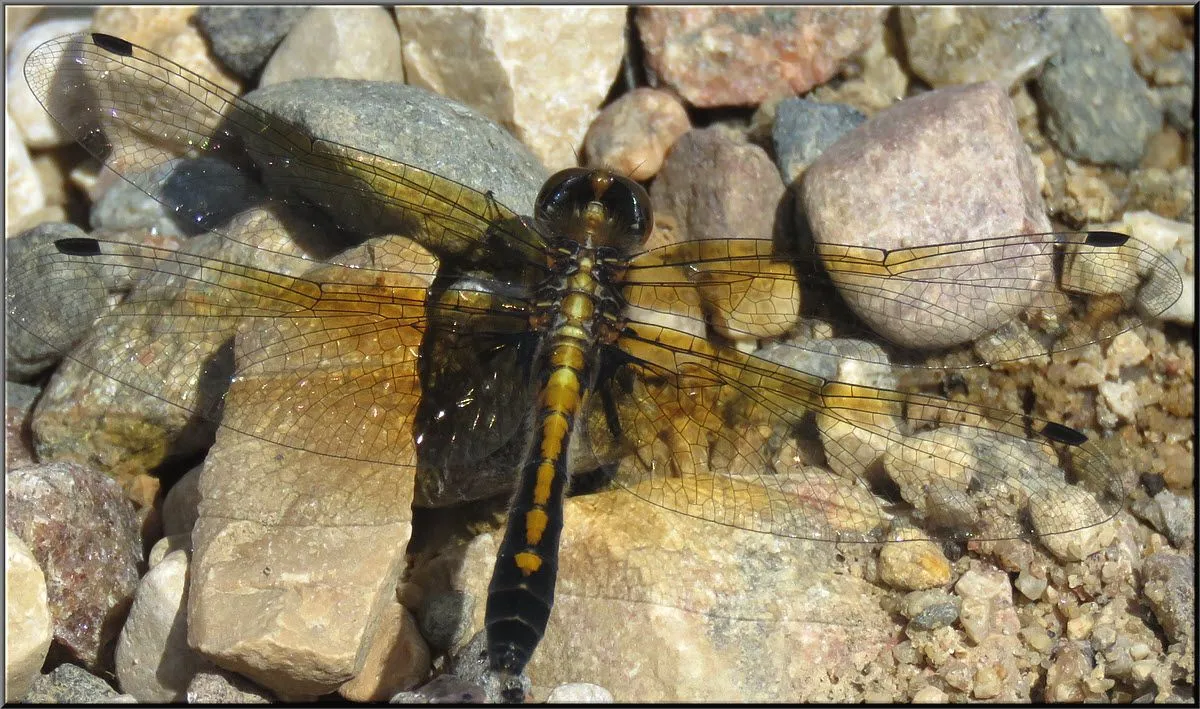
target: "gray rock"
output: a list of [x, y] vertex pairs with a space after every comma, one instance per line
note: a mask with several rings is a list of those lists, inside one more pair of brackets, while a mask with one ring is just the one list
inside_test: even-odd
[[138, 701], [130, 695], [117, 692], [102, 679], [73, 664], [62, 664], [49, 673], [36, 678], [30, 691], [22, 701], [32, 704], [52, 704], [75, 705], [98, 704], [134, 704]]
[[828, 147], [838, 140], [841, 136], [865, 121], [867, 117], [855, 108], [846, 105], [821, 103], [800, 98], [791, 98], [783, 101], [778, 105], [772, 131], [772, 139], [777, 162], [785, 182], [790, 184]]
[[187, 688], [187, 703], [192, 704], [271, 704], [274, 698], [268, 691], [256, 685], [252, 681], [233, 672], [217, 668], [211, 668], [199, 672], [193, 677]]
[[213, 52], [222, 63], [243, 79], [250, 80], [257, 76], [274, 49], [309, 8], [300, 6], [261, 6], [245, 7], [212, 6], [200, 8], [195, 18], [208, 39]]
[[1171, 540], [1173, 544], [1180, 548], [1186, 548], [1194, 546], [1195, 522], [1195, 500], [1192, 496], [1179, 494], [1169, 490], [1164, 490], [1155, 495], [1153, 500], [1159, 511], [1161, 522], [1160, 531], [1164, 532]]
[[937, 87], [991, 80], [1009, 89], [1032, 74], [1057, 50], [1065, 25], [1065, 15], [1060, 9], [1043, 7], [996, 7], [988, 6], [966, 7], [944, 6], [940, 7], [903, 7], [899, 9], [900, 25], [909, 62], [914, 72], [931, 86]]
[[[355, 147], [441, 175], [479, 191], [491, 191], [499, 203], [519, 213], [528, 213], [547, 174], [528, 150], [496, 124], [471, 109], [420, 88], [392, 83], [328, 79], [304, 79], [266, 87], [248, 94], [245, 98], [318, 138]], [[361, 198], [342, 201], [331, 195], [330, 185], [321, 181], [295, 186], [298, 192], [334, 216], [340, 225], [366, 233], [379, 233], [405, 223], [381, 224], [379, 210], [366, 209]], [[267, 172], [266, 178], [277, 186], [285, 171]]]
[[1146, 558], [1143, 568], [1143, 593], [1171, 643], [1184, 642], [1194, 637], [1196, 621], [1195, 579], [1196, 567], [1194, 558], [1178, 554], [1158, 553]]
[[96, 318], [107, 309], [108, 292], [99, 268], [61, 268], [55, 256], [57, 250], [53, 244], [56, 239], [86, 237], [85, 233], [70, 223], [46, 223], [6, 240], [6, 337], [5, 342], [6, 378], [24, 382], [36, 377], [54, 365], [86, 336]]
[[430, 595], [422, 606], [420, 616], [420, 629], [422, 634], [432, 647], [439, 649], [447, 649], [455, 646], [463, 637], [469, 629], [470, 621], [474, 605], [473, 597], [458, 590], [449, 592]]
[[904, 597], [900, 610], [910, 621], [908, 627], [910, 631], [926, 631], [948, 626], [958, 619], [962, 603], [962, 599], [939, 589], [912, 591]]
[[474, 704], [487, 702], [487, 696], [483, 688], [476, 684], [451, 675], [440, 675], [418, 689], [399, 693], [393, 696], [389, 703], [394, 704]]
[[1068, 11], [1068, 28], [1058, 53], [1047, 62], [1045, 69], [1036, 82], [1037, 93], [1044, 110], [1047, 134], [1064, 153], [1071, 157], [1099, 164], [1111, 164], [1128, 168], [1135, 167], [1141, 158], [1146, 141], [1161, 127], [1162, 112], [1150, 99], [1147, 85], [1134, 69], [1128, 49], [1096, 8], [1079, 8]]

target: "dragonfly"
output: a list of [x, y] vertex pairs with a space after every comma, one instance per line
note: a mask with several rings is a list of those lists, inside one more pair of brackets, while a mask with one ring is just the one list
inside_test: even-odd
[[[510, 686], [523, 673], [551, 618], [564, 499], [574, 475], [599, 468], [611, 485], [674, 512], [756, 532], [831, 542], [884, 543], [899, 525], [913, 522], [939, 540], [1042, 538], [1100, 524], [1120, 511], [1126, 491], [1123, 479], [1093, 440], [1066, 425], [898, 387], [892, 371], [924, 367], [843, 308], [839, 289], [857, 289], [885, 301], [911, 300], [945, 288], [968, 288], [974, 303], [1021, 305], [1009, 317], [1051, 322], [1089, 298], [1118, 299], [1121, 311], [1138, 311], [1112, 328], [1081, 334], [1049, 329], [1034, 355], [1046, 355], [1104, 339], [1166, 310], [1181, 293], [1181, 281], [1165, 257], [1129, 236], [1103, 231], [1020, 234], [893, 250], [844, 245], [780, 254], [770, 241], [729, 238], [655, 244], [652, 202], [642, 185], [605, 169], [571, 167], [548, 178], [526, 217], [483, 192], [413, 165], [316, 137], [169, 60], [114, 36], [82, 33], [49, 41], [31, 53], [24, 72], [38, 100], [78, 142], [184, 221], [200, 226], [219, 248], [202, 253], [88, 237], [57, 239], [24, 263], [10, 263], [9, 292], [31, 287], [42, 272], [62, 272], [54, 298], [96, 297], [96, 274], [123, 284], [120, 302], [97, 317], [96, 326], [148, 318], [170, 333], [215, 334], [237, 350], [230, 386], [289, 367], [301, 374], [255, 388], [256, 406], [224, 407], [224, 394], [203, 397], [119, 349], [64, 342], [55, 322], [33, 321], [9, 300], [9, 323], [77, 364], [238, 433], [300, 451], [391, 466], [399, 476], [465, 480], [492, 459], [510, 466], [498, 484], [512, 499], [487, 598], [485, 621], [490, 670]], [[254, 209], [231, 215], [171, 195], [166, 178], [143, 179], [181, 155], [223, 166], [191, 175], [185, 184], [213, 186], [232, 175], [254, 185]], [[776, 469], [771, 450], [815, 427], [826, 464], [785, 471]], [[289, 224], [338, 235], [317, 264], [284, 252]], [[1017, 258], [1041, 259], [1064, 272], [1056, 278], [1030, 280], [980, 268]], [[1003, 348], [970, 364], [981, 366], [1033, 355]], [[802, 319], [801, 297], [818, 313], [835, 312], [833, 322]], [[304, 374], [332, 366], [336, 374], [320, 383]], [[945, 317], [970, 322], [976, 312], [947, 312]], [[777, 343], [751, 352], [745, 341]]]

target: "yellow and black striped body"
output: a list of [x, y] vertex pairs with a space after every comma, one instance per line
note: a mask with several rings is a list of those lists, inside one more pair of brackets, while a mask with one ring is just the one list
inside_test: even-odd
[[[603, 171], [565, 171], [556, 191], [553, 177], [538, 202], [547, 207], [539, 215], [540, 227], [558, 234], [549, 258], [556, 277], [547, 289], [555, 297], [542, 307], [541, 328], [544, 333], [538, 353], [536, 408], [489, 591], [485, 620], [491, 669], [510, 677], [521, 673], [545, 631], [553, 602], [564, 495], [568, 480], [568, 443], [595, 379], [602, 344], [615, 338], [616, 308], [621, 300], [609, 281], [621, 265], [630, 235], [643, 239], [649, 225], [613, 209], [605, 199], [614, 183], [628, 187]], [[624, 192], [616, 196], [628, 200]]]

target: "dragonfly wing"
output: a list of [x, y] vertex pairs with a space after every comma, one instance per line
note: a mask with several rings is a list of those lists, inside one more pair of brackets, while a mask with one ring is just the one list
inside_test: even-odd
[[[1008, 340], [994, 337], [990, 349], [977, 348], [978, 364], [996, 363], [1078, 348], [1110, 337], [1164, 313], [1182, 294], [1182, 280], [1168, 258], [1134, 238], [1109, 231], [1030, 234], [890, 250], [824, 244], [818, 253], [775, 255], [765, 240], [712, 240], [671, 244], [635, 256], [626, 278], [634, 285], [627, 299], [640, 307], [651, 308], [671, 300], [662, 294], [696, 290], [701, 300], [693, 310], [729, 339], [745, 341], [774, 336], [792, 329], [803, 315], [836, 322], [838, 335], [874, 340], [897, 331], [908, 333], [894, 342], [904, 348], [947, 347], [935, 329], [970, 331], [976, 337], [1017, 321], [1018, 315], [1042, 330]], [[1106, 310], [1132, 310], [1127, 318], [1106, 321], [1089, 330], [1056, 328], [1056, 324], [1078, 298], [1114, 300]], [[850, 313], [842, 296], [852, 292], [857, 303], [869, 303], [876, 314], [886, 313], [887, 327], [877, 333], [870, 322]], [[804, 302], [790, 263], [796, 265], [803, 278]]]
[[845, 381], [805, 372], [758, 356], [711, 345], [691, 334], [634, 322], [621, 344], [630, 371], [604, 384], [619, 403], [605, 421], [629, 451], [618, 466], [617, 481], [648, 501], [683, 513], [750, 530], [811, 539], [882, 542], [895, 524], [909, 520], [941, 538], [1004, 538], [1053, 535], [1100, 524], [1118, 511], [1126, 489], [1101, 452], [1076, 431], [1018, 414], [858, 383], [843, 369]]
[[[52, 40], [38, 47], [26, 61], [25, 74], [35, 95], [60, 124], [87, 149], [129, 180], [180, 155], [217, 158], [255, 181], [261, 176], [271, 201], [288, 205], [311, 204], [323, 209], [332, 218], [369, 234], [406, 233], [437, 255], [482, 258], [485, 245], [502, 243], [526, 256], [537, 252], [541, 238], [523, 227], [515, 214], [489, 195], [417, 167], [315, 137], [187, 69], [125, 41], [104, 35], [80, 34]], [[156, 184], [138, 186], [168, 206], [182, 221], [210, 225], [220, 220], [212, 204], [202, 200], [177, 203], [164, 175]]]

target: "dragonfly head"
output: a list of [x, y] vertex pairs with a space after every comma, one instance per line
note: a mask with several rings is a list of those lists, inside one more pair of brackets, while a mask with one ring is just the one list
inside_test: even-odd
[[585, 246], [596, 248], [606, 246], [627, 253], [644, 242], [654, 226], [649, 196], [643, 187], [631, 179], [607, 170], [577, 167], [563, 170], [550, 177], [541, 189], [535, 204], [535, 219], [546, 234], [574, 240]]

